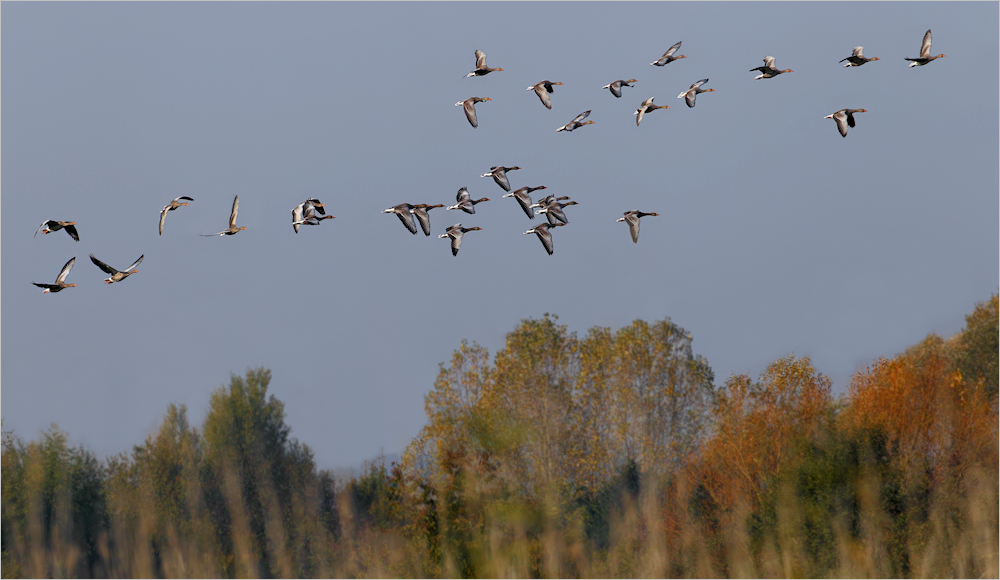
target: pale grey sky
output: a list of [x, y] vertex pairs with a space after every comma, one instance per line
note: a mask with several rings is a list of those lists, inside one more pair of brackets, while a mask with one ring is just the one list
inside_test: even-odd
[[[998, 4], [994, 2], [766, 3], [2, 3], [2, 392], [4, 429], [32, 439], [52, 422], [100, 455], [127, 451], [159, 426], [168, 403], [186, 404], [193, 424], [201, 424], [212, 391], [252, 366], [268, 366], [294, 435], [314, 449], [321, 468], [354, 464], [380, 452], [399, 453], [425, 422], [423, 398], [463, 337], [496, 351], [520, 319], [552, 312], [573, 331], [669, 317], [692, 334], [695, 351], [709, 359], [719, 385], [733, 373], [757, 374], [782, 355], [808, 355], [842, 393], [854, 371], [882, 355], [891, 356], [932, 331], [947, 336], [962, 328], [964, 315], [998, 289]], [[521, 166], [509, 176], [514, 188], [543, 185], [580, 203], [566, 210], [571, 224], [554, 232], [555, 255], [547, 256], [518, 205], [484, 174], [493, 165]], [[462, 185], [486, 201], [473, 216], [437, 208], [431, 214], [434, 237], [412, 236], [384, 209], [399, 203], [450, 203]], [[320, 198], [336, 218], [293, 234], [289, 211], [309, 195]], [[138, 274], [108, 287], [89, 254], [120, 268], [145, 255]], [[50, 282], [73, 255], [72, 289], [46, 296], [30, 282]], [[456, 222], [484, 229], [467, 235], [457, 258], [437, 235]], [[907, 68], [928, 28], [934, 31], [933, 53], [948, 56], [923, 67]], [[58, 233], [31, 236], [44, 219], [77, 221], [81, 242]], [[631, 208], [662, 214], [644, 219], [638, 245], [616, 219]], [[825, 116], [843, 108], [865, 108], [845, 139]], [[793, 73], [758, 82], [750, 71], [769, 55]], [[675, 96], [705, 76], [713, 89], [689, 109]], [[478, 106], [480, 127], [474, 130], [454, 103], [472, 96], [493, 98]], [[544, 79], [560, 82], [548, 111], [526, 87]], [[199, 238], [225, 228], [235, 194], [241, 198], [238, 236]], [[859, 45], [881, 60], [848, 70], [837, 63]], [[196, 200], [169, 214], [162, 238], [157, 235], [158, 211], [179, 194]], [[478, 48], [503, 72], [467, 79]], [[679, 39], [686, 58], [661, 68], [648, 65]], [[632, 112], [649, 96], [671, 109], [651, 112], [637, 129]], [[554, 131], [588, 108], [595, 123], [568, 134]], [[618, 100], [600, 86], [629, 77], [639, 81]]]

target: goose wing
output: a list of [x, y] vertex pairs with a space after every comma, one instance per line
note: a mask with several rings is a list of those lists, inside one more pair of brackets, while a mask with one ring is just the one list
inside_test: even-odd
[[548, 109], [552, 108], [549, 92], [551, 92], [551, 85], [545, 86], [548, 84], [544, 81], [537, 84], [532, 87], [535, 93], [539, 98], [543, 105]]
[[833, 116], [833, 118], [836, 122], [838, 130], [843, 137], [847, 137], [848, 125], [848, 118], [844, 111], [837, 111]]
[[463, 200], [467, 200], [472, 199], [466, 187], [461, 187], [458, 191], [456, 195], [456, 202], [462, 202]]
[[37, 233], [49, 225], [51, 220], [47, 220], [43, 222], [42, 223], [36, 231], [33, 237], [37, 236]]
[[119, 271], [108, 265], [98, 259], [92, 254], [90, 254], [90, 258], [94, 264], [100, 268], [104, 272], [112, 276], [119, 273]]
[[668, 49], [664, 54], [663, 57], [669, 57], [673, 56], [680, 47], [682, 43], [683, 42], [679, 41]]
[[530, 219], [534, 219], [534, 215], [530, 209], [531, 201], [530, 196], [526, 193], [522, 193], [520, 194], [515, 194], [514, 196], [517, 201], [526, 214]]
[[493, 177], [497, 184], [501, 187], [506, 191], [510, 192], [510, 187], [509, 180], [503, 167], [498, 167], [493, 173]]
[[931, 30], [929, 29], [925, 34], [923, 38], [920, 53], [920, 58], [927, 58], [930, 56], [931, 44], [932, 39]]
[[622, 97], [621, 88], [621, 81], [617, 81], [612, 83], [608, 87], [613, 95], [618, 98]]
[[414, 221], [413, 214], [407, 210], [403, 209], [398, 209], [394, 212], [406, 228], [413, 234], [417, 234], [417, 227]]
[[426, 236], [431, 236], [431, 227], [429, 217], [429, 215], [424, 208], [414, 209], [413, 214], [419, 222], [422, 229]]
[[79, 242], [79, 235], [74, 225], [67, 225], [63, 227], [69, 235], [76, 241]]
[[135, 268], [143, 261], [145, 255], [141, 255], [135, 262], [126, 268], [125, 272], [130, 272]]
[[640, 220], [639, 216], [631, 212], [625, 213], [625, 220], [629, 227], [630, 233], [634, 243], [637, 243], [640, 227]]
[[541, 224], [534, 229], [534, 231], [540, 240], [548, 254], [552, 256], [553, 250], [553, 242], [551, 233], [545, 224]]
[[863, 47], [861, 46], [857, 46], [859, 47], [854, 47], [852, 52], [852, 56], [860, 58], [863, 58]]
[[476, 64], [476, 69], [483, 69], [487, 68], [486, 59], [486, 54], [480, 50], [475, 50]]
[[476, 128], [478, 127], [478, 122], [477, 115], [473, 101], [471, 99], [463, 102], [463, 109], [466, 115], [468, 120], [473, 127]]
[[303, 211], [304, 205], [305, 204], [301, 203], [292, 210], [293, 228], [296, 234], [299, 232], [299, 228], [301, 223], [303, 219]]
[[164, 226], [166, 215], [170, 208], [169, 204], [161, 210], [159, 220], [159, 235], [162, 235], [162, 233]]
[[75, 257], [73, 257], [65, 264], [56, 279], [56, 284], [63, 282], [68, 275], [72, 269], [75, 263]]
[[239, 208], [239, 198], [237, 194], [234, 199], [229, 222], [230, 228], [234, 228], [237, 219]]

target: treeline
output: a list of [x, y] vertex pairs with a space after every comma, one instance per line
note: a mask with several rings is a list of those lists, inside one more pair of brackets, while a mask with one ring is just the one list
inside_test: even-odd
[[690, 335], [669, 321], [637, 322], [620, 329], [593, 328], [581, 339], [551, 316], [521, 321], [492, 359], [484, 347], [463, 342], [426, 396], [427, 425], [413, 440], [399, 464], [371, 466], [360, 476], [341, 482], [316, 467], [310, 448], [291, 437], [281, 402], [268, 394], [271, 372], [256, 368], [212, 393], [210, 410], [200, 430], [189, 425], [184, 407], [170, 406], [158, 433], [128, 453], [101, 461], [83, 447], [72, 448], [57, 427], [28, 443], [5, 431], [2, 456], [2, 576], [323, 577], [504, 577], [998, 576], [998, 297], [994, 296], [966, 317], [966, 328], [949, 340], [932, 335], [892, 359], [880, 359], [854, 377], [846, 396], [832, 397], [830, 381], [805, 358], [789, 357], [773, 362], [758, 379], [737, 374], [716, 385], [709, 363], [692, 352]]

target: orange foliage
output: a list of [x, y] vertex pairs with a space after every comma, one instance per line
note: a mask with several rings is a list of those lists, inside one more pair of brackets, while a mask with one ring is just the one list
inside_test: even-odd
[[734, 375], [727, 380], [725, 388], [720, 391], [713, 411], [715, 432], [707, 443], [700, 468], [699, 478], [714, 500], [723, 508], [730, 509], [743, 500], [754, 506], [769, 484], [787, 462], [795, 448], [794, 442], [802, 438], [814, 438], [823, 428], [832, 408], [830, 379], [814, 370], [808, 357], [796, 358], [790, 356], [771, 363], [755, 384], [747, 375]]

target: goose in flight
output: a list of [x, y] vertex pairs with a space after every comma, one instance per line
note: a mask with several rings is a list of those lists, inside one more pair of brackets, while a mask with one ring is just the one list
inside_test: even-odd
[[137, 272], [136, 267], [141, 263], [144, 258], [143, 254], [132, 264], [123, 271], [119, 271], [96, 258], [93, 254], [90, 254], [90, 258], [94, 264], [111, 276], [104, 280], [107, 284], [118, 282]]
[[186, 206], [190, 205], [186, 201], [184, 202], [178, 201], [181, 200], [194, 201], [193, 198], [186, 196], [181, 196], [174, 199], [160, 211], [159, 226], [159, 235], [162, 235], [165, 219], [168, 211], [172, 211], [182, 206]]
[[44, 234], [51, 233], [63, 229], [76, 241], [79, 241], [79, 236], [75, 226], [76, 222], [70, 221], [47, 220], [40, 225], [33, 237], [37, 236], [37, 234], [40, 230]]
[[636, 210], [632, 210], [624, 212], [624, 217], [618, 219], [617, 222], [626, 222], [629, 226], [630, 232], [634, 243], [637, 243], [640, 226], [640, 218], [647, 216], [657, 216], [660, 214], [656, 213], [643, 212]]
[[200, 235], [206, 237], [229, 235], [233, 235], [243, 230], [248, 229], [244, 226], [238, 227], [235, 224], [237, 219], [239, 207], [239, 198], [236, 194], [233, 204], [229, 221], [229, 228], [220, 232], [214, 234]]
[[479, 50], [475, 50], [476, 64], [476, 68], [465, 76], [466, 78], [476, 76], [483, 76], [492, 72], [504, 70], [501, 68], [489, 68], [486, 64], [486, 54]]
[[459, 251], [463, 235], [465, 233], [470, 231], [481, 230], [480, 227], [465, 228], [459, 223], [447, 228], [446, 233], [438, 236], [440, 238], [451, 238], [451, 248], [453, 256], [456, 256]]
[[904, 57], [904, 60], [911, 61], [908, 67], [923, 66], [936, 59], [945, 57], [947, 55], [941, 54], [934, 56], [930, 56], [932, 36], [930, 28], [925, 34], [923, 38], [919, 57], [915, 58], [908, 58]]
[[42, 293], [56, 293], [67, 287], [75, 287], [77, 284], [66, 284], [64, 281], [75, 264], [75, 257], [73, 257], [65, 264], [53, 284], [37, 283], [32, 282], [33, 285], [44, 289]]

